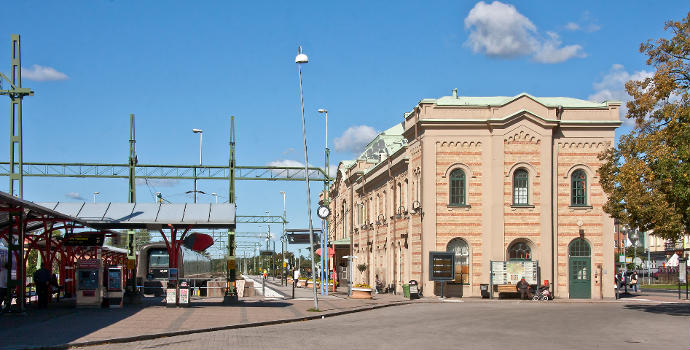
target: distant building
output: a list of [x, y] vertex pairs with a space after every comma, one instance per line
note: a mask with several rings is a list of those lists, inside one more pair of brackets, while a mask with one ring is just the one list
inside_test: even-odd
[[425, 295], [440, 295], [440, 285], [429, 280], [429, 251], [452, 251], [456, 256], [455, 281], [446, 285], [446, 296], [480, 296], [480, 284], [489, 284], [491, 261], [538, 260], [541, 281], [550, 280], [558, 298], [588, 298], [613, 297], [614, 261], [614, 220], [601, 210], [606, 198], [596, 173], [601, 163], [597, 155], [614, 144], [614, 131], [619, 125], [619, 102], [596, 103], [572, 98], [538, 97], [522, 94], [512, 97], [463, 97], [454, 92], [452, 96], [422, 100], [396, 124], [373, 139], [357, 159], [341, 162], [330, 193], [331, 217], [329, 231], [330, 240], [336, 242], [336, 263], [342, 279], [347, 277], [343, 255], [355, 255], [354, 265], [367, 264], [364, 273], [353, 268], [353, 281], [374, 285], [376, 276], [386, 285], [402, 293], [402, 285], [413, 279], [419, 281]]

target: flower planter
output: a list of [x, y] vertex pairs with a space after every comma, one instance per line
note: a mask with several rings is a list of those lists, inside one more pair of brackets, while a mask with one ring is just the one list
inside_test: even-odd
[[306, 280], [298, 280], [297, 287], [306, 287]]
[[352, 293], [351, 298], [356, 299], [371, 299], [372, 297], [372, 289], [368, 288], [352, 288]]

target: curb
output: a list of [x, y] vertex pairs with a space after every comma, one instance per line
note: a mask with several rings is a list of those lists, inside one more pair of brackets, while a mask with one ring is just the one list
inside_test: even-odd
[[376, 305], [347, 310], [336, 311], [323, 314], [318, 314], [302, 317], [258, 322], [242, 324], [236, 324], [224, 326], [160, 333], [148, 334], [136, 336], [89, 341], [45, 346], [31, 347], [25, 347], [13, 348], [17, 350], [59, 350], [107, 344], [119, 344], [145, 340], [149, 340], [176, 336], [236, 329], [248, 328], [282, 324], [313, 320], [328, 317], [337, 316], [366, 311], [395, 306], [411, 304], [411, 300], [393, 303]]

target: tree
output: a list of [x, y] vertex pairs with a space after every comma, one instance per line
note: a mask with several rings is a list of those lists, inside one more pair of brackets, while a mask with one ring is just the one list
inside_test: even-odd
[[641, 44], [640, 51], [648, 56], [647, 64], [655, 68], [654, 76], [638, 81], [626, 82], [626, 90], [633, 99], [627, 103], [628, 111], [626, 117], [635, 121], [635, 126], [629, 134], [621, 137], [618, 147], [602, 153], [599, 158], [604, 161], [599, 171], [602, 186], [609, 198], [603, 210], [622, 223], [645, 231], [653, 230], [654, 235], [667, 239], [677, 240], [690, 231], [690, 98], [688, 90], [690, 86], [690, 13], [682, 21], [668, 21], [664, 27], [675, 35], [670, 40], [663, 38]]

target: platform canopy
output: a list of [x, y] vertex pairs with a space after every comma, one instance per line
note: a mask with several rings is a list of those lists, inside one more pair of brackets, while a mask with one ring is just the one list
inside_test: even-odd
[[91, 227], [103, 229], [157, 229], [166, 228], [170, 225], [177, 227], [212, 228], [221, 228], [234, 229], [236, 224], [236, 207], [234, 203], [122, 203], [52, 202], [47, 203], [36, 203], [58, 213], [76, 218]]
[[43, 206], [30, 202], [0, 191], [0, 231], [7, 228], [11, 225], [9, 212], [12, 208], [24, 210], [25, 215], [24, 220], [28, 221], [26, 228], [27, 233], [44, 228], [44, 224], [39, 219], [73, 222], [87, 226], [77, 218], [52, 210], [53, 208]]

